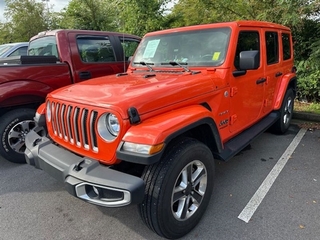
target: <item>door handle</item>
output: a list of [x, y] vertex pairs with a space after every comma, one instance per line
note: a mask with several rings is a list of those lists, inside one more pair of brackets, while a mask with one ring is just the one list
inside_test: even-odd
[[265, 82], [266, 82], [266, 78], [261, 78], [257, 80], [256, 83], [257, 84], [261, 84]]
[[92, 76], [91, 77], [91, 72], [87, 71], [83, 72], [79, 72], [79, 78], [82, 80], [86, 80], [91, 78]]
[[279, 77], [280, 76], [284, 73], [281, 72], [277, 72], [275, 75], [275, 77]]

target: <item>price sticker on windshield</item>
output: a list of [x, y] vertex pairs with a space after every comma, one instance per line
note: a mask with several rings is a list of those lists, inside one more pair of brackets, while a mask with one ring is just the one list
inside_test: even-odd
[[215, 61], [219, 59], [220, 53], [221, 52], [214, 52], [212, 59], [213, 60]]
[[160, 39], [155, 39], [157, 40], [153, 40], [149, 41], [144, 52], [143, 57], [144, 58], [153, 58], [154, 56], [160, 41]]

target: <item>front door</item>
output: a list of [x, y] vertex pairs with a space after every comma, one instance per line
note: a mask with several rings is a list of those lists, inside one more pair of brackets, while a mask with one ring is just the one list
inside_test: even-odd
[[251, 125], [257, 121], [260, 117], [264, 99], [264, 69], [262, 65], [261, 46], [261, 30], [253, 30], [249, 29], [243, 29], [239, 31], [236, 51], [234, 61], [234, 70], [239, 69], [239, 61], [240, 51], [258, 50], [260, 53], [260, 65], [258, 69], [252, 70], [248, 70], [243, 76], [231, 77], [230, 85], [231, 89], [230, 94], [231, 108], [230, 131], [234, 134]]

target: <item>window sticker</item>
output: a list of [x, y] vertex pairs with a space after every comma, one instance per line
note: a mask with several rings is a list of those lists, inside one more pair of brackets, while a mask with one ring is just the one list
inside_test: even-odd
[[160, 41], [160, 39], [155, 39], [157, 40], [153, 40], [149, 41], [143, 55], [143, 58], [150, 58], [154, 57], [156, 51]]
[[213, 60], [215, 61], [219, 59], [220, 53], [221, 52], [214, 52], [212, 59]]

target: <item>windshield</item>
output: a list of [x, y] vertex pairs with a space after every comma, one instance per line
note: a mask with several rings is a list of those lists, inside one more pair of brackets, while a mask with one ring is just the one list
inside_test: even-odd
[[28, 55], [33, 56], [55, 56], [58, 58], [59, 58], [57, 48], [56, 40], [55, 36], [47, 36], [45, 37], [36, 39], [31, 42], [30, 42], [28, 50]]
[[12, 46], [13, 45], [5, 44], [4, 45], [0, 45], [0, 55], [1, 55], [8, 51]]
[[136, 67], [147, 64], [153, 67], [167, 65], [170, 67], [182, 67], [176, 64], [172, 64], [172, 62], [180, 63], [181, 65], [196, 66], [219, 66], [224, 62], [229, 42], [231, 29], [229, 28], [216, 28], [210, 29], [181, 32], [145, 37], [140, 44], [132, 61], [132, 65]]

